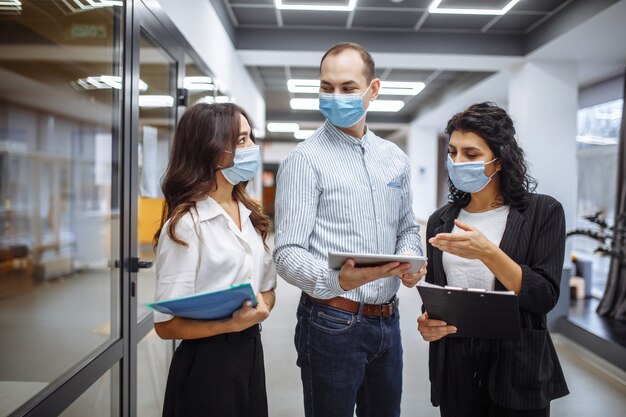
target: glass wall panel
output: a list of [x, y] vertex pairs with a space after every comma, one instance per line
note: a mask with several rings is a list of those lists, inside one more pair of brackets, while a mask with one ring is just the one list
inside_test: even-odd
[[[170, 145], [173, 137], [176, 120], [176, 98], [177, 94], [176, 75], [176, 62], [170, 55], [146, 34], [142, 32], [140, 48], [140, 72], [138, 153], [139, 175], [137, 179], [139, 192], [138, 203], [138, 254], [142, 261], [153, 262], [155, 258], [153, 247], [153, 237], [159, 227], [164, 201], [160, 186], [160, 182], [167, 165]], [[138, 275], [138, 293], [137, 316], [139, 322], [151, 313], [143, 304], [154, 300], [156, 272], [155, 265], [141, 269]]]
[[83, 8], [74, 7], [72, 2], [28, 0], [0, 8], [0, 333], [4, 337], [0, 347], [0, 393], [10, 393], [10, 402], [0, 402], [0, 415], [4, 415], [22, 404], [40, 390], [94, 351], [101, 350], [119, 336], [119, 300], [120, 270], [114, 267], [119, 245], [119, 165], [118, 161], [121, 75], [121, 2], [108, 2], [97, 7], [90, 2]]
[[61, 417], [115, 417], [119, 416], [119, 399], [119, 364], [117, 364], [108, 371], [81, 395], [76, 401], [60, 414]]
[[137, 344], [137, 415], [143, 417], [160, 417], [162, 413], [163, 402], [164, 398], [168, 372], [173, 350], [173, 341], [165, 341], [159, 338], [153, 329]]

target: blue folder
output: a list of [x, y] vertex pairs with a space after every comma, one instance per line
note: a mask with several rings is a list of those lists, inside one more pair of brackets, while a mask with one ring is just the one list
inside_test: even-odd
[[156, 311], [163, 313], [185, 318], [195, 319], [216, 320], [231, 317], [234, 312], [242, 307], [243, 303], [248, 300], [252, 302], [254, 308], [257, 304], [254, 292], [250, 283], [239, 284], [226, 289], [207, 293], [195, 294], [190, 296], [155, 302], [146, 304], [146, 306]]

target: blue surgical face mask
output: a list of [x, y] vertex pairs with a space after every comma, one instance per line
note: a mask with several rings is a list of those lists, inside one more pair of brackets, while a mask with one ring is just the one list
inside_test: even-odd
[[235, 185], [243, 181], [248, 181], [256, 175], [258, 171], [260, 163], [260, 149], [258, 145], [250, 147], [236, 149], [233, 161], [233, 166], [220, 170], [228, 182]]
[[365, 116], [367, 110], [363, 108], [363, 97], [372, 85], [373, 80], [365, 91], [362, 93], [340, 94], [319, 92], [319, 108], [324, 117], [335, 126], [344, 128], [349, 127], [354, 125]]
[[492, 178], [498, 171], [496, 171], [489, 177], [485, 176], [484, 171], [484, 166], [495, 161], [497, 157], [486, 163], [484, 161], [460, 163], [454, 163], [449, 155], [448, 156], [447, 163], [448, 175], [453, 184], [457, 189], [467, 193], [475, 193], [480, 191], [488, 185]]

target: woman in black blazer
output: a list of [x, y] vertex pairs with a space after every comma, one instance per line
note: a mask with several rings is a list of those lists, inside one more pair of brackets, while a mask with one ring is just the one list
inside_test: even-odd
[[520, 342], [450, 337], [445, 336], [456, 332], [456, 328], [439, 320], [429, 319], [427, 311], [418, 318], [418, 329], [424, 339], [430, 342], [429, 363], [432, 404], [440, 407], [441, 416], [517, 416], [549, 416], [550, 401], [568, 394], [568, 389], [546, 323], [546, 315], [555, 305], [559, 296], [559, 285], [564, 257], [565, 237], [565, 219], [561, 204], [551, 197], [533, 193], [537, 183], [527, 174], [527, 167], [522, 149], [518, 146], [512, 121], [505, 111], [491, 103], [479, 103], [454, 116], [448, 123], [446, 131], [450, 136], [448, 165], [450, 202], [431, 215], [427, 225], [427, 253], [430, 265], [425, 281], [433, 284], [463, 286], [515, 292], [519, 298], [521, 337]]

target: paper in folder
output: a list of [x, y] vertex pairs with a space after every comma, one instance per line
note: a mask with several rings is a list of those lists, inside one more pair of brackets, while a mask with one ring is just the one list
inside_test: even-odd
[[457, 326], [457, 333], [445, 337], [463, 337], [493, 339], [503, 339], [516, 341], [520, 339], [520, 326], [519, 321], [518, 298], [512, 291], [490, 291], [475, 289], [464, 289], [438, 286], [423, 282], [417, 286], [426, 311], [430, 319], [444, 320], [447, 324]]
[[256, 297], [250, 283], [245, 283], [222, 290], [211, 292], [196, 294], [190, 296], [167, 300], [160, 301], [146, 304], [146, 306], [159, 312], [185, 318], [212, 320], [221, 319], [231, 317], [234, 312], [242, 307], [243, 303], [248, 300], [252, 301], [253, 308], [257, 305]]

